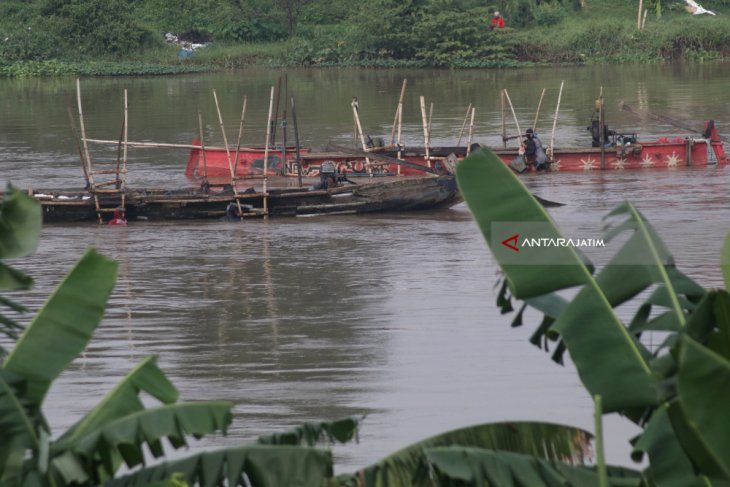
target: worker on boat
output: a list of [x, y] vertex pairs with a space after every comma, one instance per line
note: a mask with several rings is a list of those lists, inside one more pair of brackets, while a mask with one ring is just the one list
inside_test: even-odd
[[541, 140], [532, 128], [527, 128], [524, 144], [525, 152], [524, 152], [526, 163], [530, 164], [534, 164], [536, 170], [540, 171], [548, 169], [547, 160], [547, 156]]
[[230, 222], [235, 221], [239, 221], [241, 218], [238, 211], [237, 204], [234, 202], [230, 202], [226, 208], [226, 212], [225, 216], [220, 219], [222, 221], [226, 221]]
[[[600, 127], [601, 123], [601, 115], [603, 108], [603, 100], [600, 98], [595, 101], [595, 112], [591, 119], [591, 125], [587, 127], [587, 130], [591, 132], [592, 138], [592, 147], [601, 147], [601, 131]], [[611, 147], [614, 145], [610, 138], [612, 136], [616, 135], [616, 131], [609, 130], [608, 125], [603, 122], [603, 143], [606, 148]]]
[[314, 186], [314, 190], [330, 189], [338, 186], [338, 178], [337, 169], [333, 161], [326, 161], [321, 164], [320, 169], [320, 182]]
[[125, 217], [125, 209], [121, 207], [115, 209], [112, 219], [107, 223], [110, 225], [127, 225], [127, 221]]

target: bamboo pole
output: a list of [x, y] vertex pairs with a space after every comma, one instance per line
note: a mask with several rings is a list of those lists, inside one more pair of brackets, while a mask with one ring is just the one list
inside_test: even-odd
[[67, 104], [67, 111], [72, 132], [77, 148], [80, 158], [83, 173], [87, 188], [89, 185], [89, 177], [85, 163], [84, 156], [81, 139], [80, 139], [73, 114], [70, 104]]
[[468, 118], [472, 108], [472, 104], [470, 103], [465, 114], [465, 115], [459, 135], [457, 142], [456, 147], [459, 147], [466, 125]]
[[244, 120], [245, 116], [247, 100], [247, 96], [244, 96], [243, 104], [242, 108], [241, 115], [237, 140], [236, 150], [234, 162], [234, 173], [237, 173], [237, 167], [238, 165], [241, 146], [241, 141], [243, 133]]
[[434, 106], [434, 105], [433, 101], [432, 103], [431, 101], [430, 106], [428, 121], [428, 126], [429, 142], [431, 138], [432, 128], [432, 118]]
[[270, 143], [273, 149], [276, 147], [276, 131], [278, 118], [279, 102], [281, 95], [281, 86], [282, 76], [280, 75], [278, 79], [275, 91], [275, 96], [276, 104], [273, 108], [272, 114], [272, 118], [270, 118], [269, 123], [271, 126], [270, 139]]
[[[356, 142], [358, 137], [357, 122], [357, 118], [354, 111], [353, 112], [353, 141]], [[358, 107], [359, 105], [358, 99], [355, 95], [354, 97], [353, 95], [351, 105], [353, 107]]]
[[128, 90], [124, 89], [124, 143], [122, 163], [121, 190], [122, 209], [126, 211], [126, 177], [127, 169], [128, 147]]
[[467, 156], [468, 154], [469, 156], [472, 143], [472, 139], [474, 126], [475, 112], [475, 108], [472, 108], [471, 114], [471, 118], [468, 136], [467, 149]]
[[503, 147], [506, 148], [507, 137], [506, 132], [505, 104], [505, 99], [504, 92], [503, 89], [500, 93], [501, 114], [502, 134]]
[[221, 131], [228, 162], [229, 170], [231, 177], [231, 181], [234, 188], [234, 194], [235, 192], [235, 174], [234, 170], [233, 163], [230, 152], [226, 133], [218, 100], [216, 91], [214, 88], [213, 94], [216, 110]]
[[214, 88], [213, 95], [218, 118], [221, 131], [224, 142], [231, 179], [231, 184], [237, 207], [239, 218], [243, 221], [243, 214], [237, 190], [235, 170], [231, 156], [226, 133], [216, 91]]
[[267, 124], [266, 144], [264, 154], [264, 162], [263, 167], [264, 171], [263, 178], [263, 209], [265, 219], [268, 214], [268, 200], [267, 187], [268, 165], [269, 140], [271, 135], [271, 125], [275, 88], [272, 86], [271, 90]]
[[88, 182], [92, 188], [94, 183], [93, 176], [91, 173], [91, 168], [90, 155], [86, 138], [86, 134], [84, 122], [81, 98], [80, 80], [78, 77], [76, 81], [77, 93], [77, 102], [79, 119], [79, 123], [83, 145], [85, 162], [86, 173], [88, 177]]
[[404, 96], [407, 84], [407, 79], [404, 78], [400, 95], [398, 105], [394, 119], [391, 135], [391, 144], [393, 144], [395, 140], [396, 125], [400, 123], [401, 117], [401, 113]]
[[600, 136], [599, 134], [600, 148], [600, 168], [604, 171], [606, 167], [605, 146], [606, 142], [605, 137], [605, 122], [603, 100], [603, 88], [601, 85], [600, 89], [599, 102], [599, 128]]
[[[288, 95], [288, 77], [286, 73], [284, 75], [284, 96], [283, 103], [281, 124], [282, 132], [282, 158], [281, 171], [280, 176], [286, 176], [287, 158], [287, 123], [286, 102]], [[277, 105], [278, 107], [278, 100]]]
[[639, 0], [638, 14], [637, 23], [637, 29], [640, 30], [641, 30], [641, 19], [643, 8], [643, 0]]
[[204, 135], [202, 116], [200, 110], [198, 110], [199, 133], [201, 142], [200, 147], [201, 152], [203, 159], [203, 183], [207, 188], [208, 184], [207, 163], [205, 148]]
[[77, 100], [80, 126], [86, 159], [87, 172], [89, 180], [88, 189], [94, 196], [95, 207], [97, 214], [97, 219], [99, 224], [103, 223], [98, 195], [96, 190], [91, 165], [91, 161], [87, 143], [85, 142], [86, 137], [81, 98], [80, 79], [77, 78]]
[[302, 188], [303, 185], [302, 180], [302, 173], [300, 151], [300, 143], [299, 136], [298, 127], [295, 108], [295, 102], [293, 96], [291, 99], [291, 107], [292, 121], [294, 126], [295, 146], [296, 154], [297, 172], [299, 188]]
[[425, 104], [425, 100], [424, 96], [420, 96], [420, 105], [422, 116], [422, 121], [424, 136], [424, 140], [425, 158], [427, 162], [427, 166], [430, 168], [431, 167], [430, 158], [430, 149], [429, 144], [430, 144], [426, 112]]
[[117, 189], [121, 188], [120, 187], [120, 180], [119, 176], [120, 170], [124, 139], [124, 134], [126, 119], [123, 111], [123, 118], [118, 141], [117, 144], [117, 153], [114, 170], [115, 178], [114, 184]]
[[[367, 152], [367, 147], [364, 139], [364, 135], [359, 117], [357, 97], [353, 97], [352, 107], [354, 119], [356, 124], [356, 128], [358, 132], [360, 138], [363, 151]], [[366, 155], [366, 165], [368, 173], [370, 178], [372, 178], [372, 169], [370, 159]]]
[[521, 149], [523, 146], [522, 131], [521, 131], [517, 117], [510, 98], [506, 89], [503, 90], [506, 99], [510, 107], [517, 130], [518, 134], [518, 138]]
[[558, 117], [562, 94], [564, 83], [564, 79], [560, 86], [558, 98], [555, 112], [553, 122], [552, 132], [551, 137], [550, 144], [548, 148], [548, 156], [550, 161], [553, 161], [554, 145], [555, 134]]
[[[402, 129], [402, 110], [403, 106], [402, 103], [399, 103], [397, 116], [398, 114], [397, 138], [397, 144], [398, 148], [397, 157], [399, 160], [402, 159], [401, 141]], [[397, 175], [401, 175], [401, 166], [399, 163], [397, 166]]]
[[[168, 143], [143, 142], [133, 141], [129, 141], [127, 145], [131, 148], [170, 148], [201, 149], [201, 145], [188, 144]], [[109, 145], [114, 145], [118, 144], [118, 140], [110, 140], [86, 138], [85, 141], [91, 143]], [[241, 147], [242, 150], [261, 150], [261, 148]], [[223, 147], [208, 146], [208, 149], [224, 150]]]
[[540, 98], [539, 102], [532, 127], [534, 132], [536, 133], [537, 131], [537, 125], [540, 111], [543, 101], [546, 90], [547, 89], [543, 88]]

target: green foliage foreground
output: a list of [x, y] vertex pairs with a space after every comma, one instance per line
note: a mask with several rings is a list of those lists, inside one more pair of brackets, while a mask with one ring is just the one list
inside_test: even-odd
[[[498, 300], [504, 313], [513, 311], [512, 301], [523, 301], [512, 325], [521, 326], [526, 307], [544, 316], [530, 341], [552, 351], [557, 362], [567, 350], [587, 391], [597, 400], [597, 466], [586, 466], [591, 435], [580, 429], [546, 423], [505, 423], [474, 426], [432, 437], [399, 451], [355, 473], [334, 477], [331, 452], [314, 446], [318, 440], [351, 441], [356, 435], [359, 419], [306, 424], [292, 430], [262, 438], [254, 444], [205, 452], [150, 466], [144, 447], [156, 458], [164, 455], [163, 441], [175, 449], [186, 445], [186, 438], [226, 431], [232, 419], [232, 404], [224, 401], [178, 402], [178, 393], [151, 357], [142, 361], [83, 418], [54, 440], [42, 413], [43, 400], [52, 382], [83, 351], [101, 319], [115, 280], [116, 264], [91, 250], [78, 262], [26, 328], [0, 367], [0, 485], [25, 487], [86, 485], [131, 486], [233, 485], [272, 486], [441, 486], [730, 485], [730, 425], [725, 416], [730, 408], [730, 295], [724, 290], [704, 289], [678, 270], [664, 244], [638, 210], [626, 202], [609, 215], [618, 221], [608, 229], [605, 239], [626, 238], [613, 260], [599, 271], [571, 248], [557, 248], [548, 265], [517, 265], [492, 248], [505, 276]], [[509, 168], [488, 150], [480, 150], [458, 165], [457, 175], [461, 191], [490, 246], [495, 222], [527, 222], [539, 225], [547, 238], [561, 235], [549, 216]], [[39, 203], [9, 187], [0, 210], [0, 260], [31, 254], [41, 232]], [[606, 466], [602, 460], [601, 414], [617, 412], [644, 429], [634, 440], [634, 461], [648, 456], [648, 466], [642, 471]], [[0, 289], [23, 289], [31, 285], [28, 277], [0, 262]], [[662, 331], [667, 339], [652, 351], [640, 339], [647, 331]], [[628, 325], [619, 318], [616, 307], [632, 302], [637, 310]], [[4, 316], [4, 333], [13, 339], [20, 325]], [[141, 392], [156, 398], [161, 405], [149, 408], [141, 403]], [[578, 292], [570, 301], [559, 294], [567, 288]], [[730, 261], [730, 242], [723, 249], [725, 263]], [[728, 285], [730, 268], [722, 268]], [[22, 308], [3, 298], [16, 311]], [[119, 473], [125, 464], [131, 473]], [[628, 255], [636, 264], [626, 265]]]

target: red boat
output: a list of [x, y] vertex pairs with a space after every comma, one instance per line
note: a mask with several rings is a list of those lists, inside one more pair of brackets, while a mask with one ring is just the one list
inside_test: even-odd
[[[575, 171], [665, 168], [727, 164], [729, 162], [720, 137], [713, 121], [708, 121], [701, 137], [686, 136], [662, 137], [655, 140], [638, 140], [636, 134], [607, 132], [606, 143], [601, 147], [567, 147], [557, 147], [547, 153], [546, 163], [542, 168], [551, 171]], [[318, 176], [321, 164], [329, 161], [334, 163], [338, 172], [351, 176], [384, 175], [415, 175], [422, 174], [413, 164], [421, 165], [434, 169], [438, 174], [446, 159], [452, 163], [465, 157], [468, 151], [465, 147], [439, 147], [429, 148], [428, 155], [423, 147], [409, 148], [403, 146], [399, 152], [395, 146], [371, 148], [367, 151], [340, 149], [330, 152], [313, 152], [308, 148], [300, 149], [301, 172], [303, 176]], [[225, 149], [220, 147], [205, 147], [205, 158], [200, 148], [191, 149], [185, 174], [190, 177], [230, 177], [229, 157]], [[236, 176], [263, 176], [264, 148], [246, 148], [239, 151], [237, 161], [235, 151], [230, 152]], [[294, 176], [298, 174], [296, 152], [293, 147], [287, 147], [286, 152], [280, 148], [269, 150], [268, 175]], [[507, 165], [519, 172], [539, 170], [534, 156], [521, 156], [519, 148], [493, 149]], [[405, 166], [396, 163], [397, 157], [412, 164]], [[200, 145], [196, 139], [192, 145]]]
[[[684, 136], [668, 137], [661, 137], [655, 140], [637, 140], [636, 134], [610, 133], [606, 140], [609, 141], [602, 147], [580, 148], [554, 148], [552, 158], [548, 153], [547, 162], [542, 168], [551, 171], [574, 171], [667, 168], [686, 166], [703, 166], [725, 164], [729, 162], [720, 137], [713, 121], [708, 121], [701, 137]], [[514, 149], [493, 149], [503, 161], [519, 172], [539, 170], [534, 156], [524, 156], [521, 162], [518, 149]]]
[[[449, 157], [460, 159], [466, 155], [466, 147], [438, 147], [429, 149], [428, 160], [422, 148], [407, 149], [401, 148], [400, 159], [412, 163], [407, 166], [397, 163], [399, 152], [395, 147], [376, 147], [365, 151], [354, 149], [339, 148], [335, 151], [313, 152], [307, 148], [300, 148], [300, 157], [302, 177], [318, 176], [321, 165], [326, 162], [333, 162], [338, 172], [354, 176], [367, 176], [371, 173], [375, 176], [414, 175], [424, 175], [414, 165], [422, 165], [440, 172], [443, 160]], [[257, 148], [241, 148], [236, 159], [235, 150], [226, 151], [224, 147], [205, 147], [204, 155], [200, 148], [191, 148], [186, 167], [186, 177], [230, 177], [232, 165], [236, 176], [259, 177], [263, 175], [265, 151], [263, 147]], [[268, 155], [267, 176], [298, 176], [296, 149], [288, 146], [285, 152], [281, 148], [269, 149]], [[194, 139], [191, 145], [200, 146], [199, 139]], [[231, 164], [229, 165], [229, 151]]]

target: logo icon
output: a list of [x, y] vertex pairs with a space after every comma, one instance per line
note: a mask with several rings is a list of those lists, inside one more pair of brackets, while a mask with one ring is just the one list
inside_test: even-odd
[[519, 233], [514, 235], [502, 241], [501, 243], [505, 246], [516, 252], [519, 252], [519, 248], [517, 246], [518, 241], [519, 237]]

